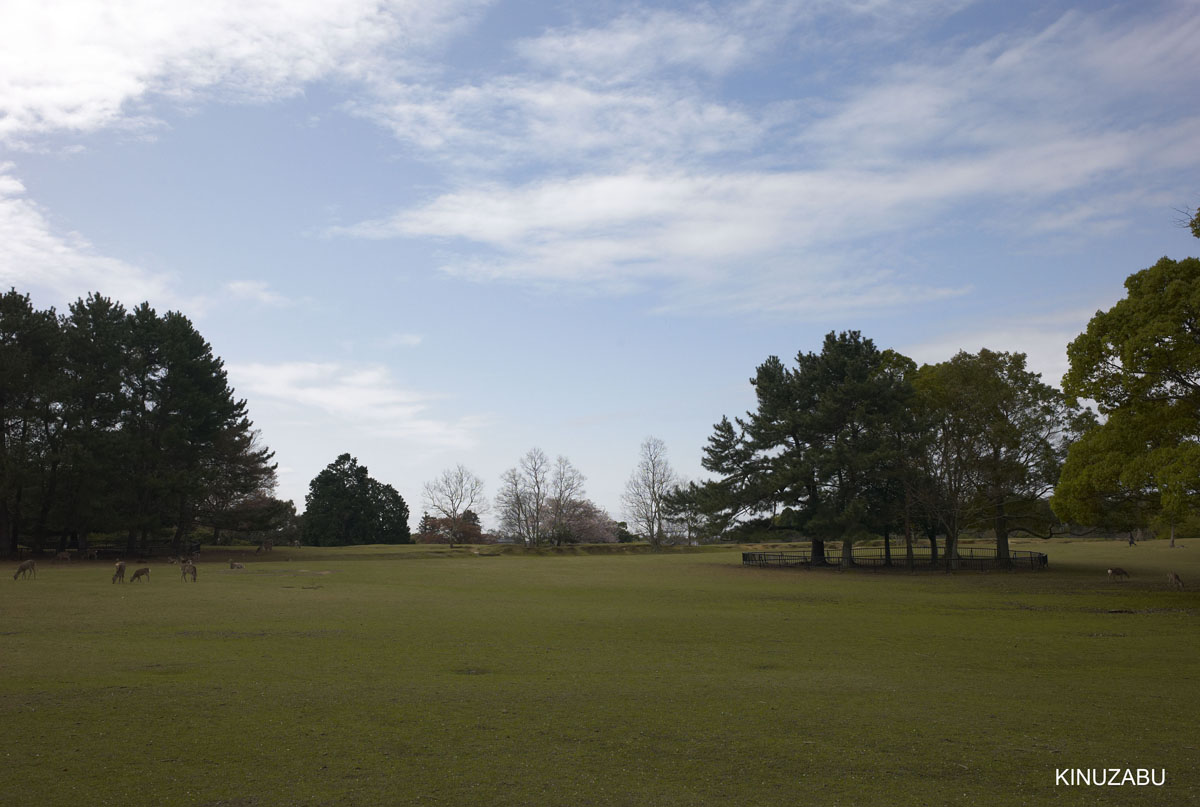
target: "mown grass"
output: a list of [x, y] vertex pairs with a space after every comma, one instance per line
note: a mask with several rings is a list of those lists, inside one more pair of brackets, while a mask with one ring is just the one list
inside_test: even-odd
[[[1197, 616], [1200, 612], [1200, 543], [1170, 551], [1164, 543], [1050, 543], [1051, 568], [1043, 573], [923, 574], [746, 569], [735, 552], [487, 557], [444, 547], [277, 550], [232, 572], [225, 563], [202, 562], [197, 585], [179, 583], [177, 567], [156, 564], [150, 584], [111, 585], [108, 564], [41, 565], [37, 581], [0, 580], [0, 805], [663, 805], [1200, 804]], [[1163, 788], [1056, 788], [1056, 767], [1165, 767], [1169, 783]], [[1128, 583], [1110, 583], [1103, 571], [1115, 562], [1132, 572]], [[1182, 593], [1168, 590], [1165, 571], [1175, 569], [1192, 588]]]

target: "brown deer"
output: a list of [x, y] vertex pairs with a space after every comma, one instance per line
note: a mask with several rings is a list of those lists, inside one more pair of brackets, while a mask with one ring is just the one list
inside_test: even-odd
[[244, 564], [237, 562], [236, 563], [233, 559], [229, 559], [230, 569], [245, 569]]
[[66, 551], [62, 551], [57, 553], [55, 557], [55, 561], [65, 561], [69, 563], [71, 562], [71, 557], [70, 553]]
[[147, 582], [148, 582], [150, 574], [150, 567], [143, 567], [135, 570], [130, 582], [137, 582], [144, 576]]
[[19, 564], [14, 574], [13, 578], [15, 581], [19, 577], [24, 577], [27, 579], [31, 574], [36, 579], [36, 564], [34, 560], [30, 559]]
[[197, 570], [195, 566], [192, 563], [188, 562], [181, 565], [181, 581], [186, 581], [190, 574], [192, 582], [196, 582]]
[[118, 560], [115, 564], [115, 571], [112, 580], [113, 583], [120, 582], [125, 582], [124, 575], [125, 577], [125, 569], [126, 565], [124, 561]]
[[1181, 591], [1182, 591], [1184, 587], [1181, 579], [1177, 573], [1173, 572], [1168, 572], [1167, 577], [1168, 581], [1171, 586]]
[[1129, 579], [1129, 573], [1120, 567], [1109, 568], [1107, 573], [1110, 579], [1115, 581], [1122, 578]]

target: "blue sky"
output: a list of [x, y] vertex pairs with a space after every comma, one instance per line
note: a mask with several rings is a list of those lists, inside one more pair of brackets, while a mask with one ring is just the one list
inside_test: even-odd
[[662, 437], [677, 470], [695, 479], [711, 424], [754, 403], [747, 379], [764, 358], [817, 349], [826, 331], [853, 329], [925, 362], [981, 347], [1028, 352], [1031, 365], [1055, 383], [1065, 369], [1064, 347], [1094, 312], [1119, 300], [1123, 278], [1163, 257], [1197, 253], [1175, 210], [1200, 204], [1200, 2], [1113, 3], [763, 0], [707, 4], [245, 0], [196, 4], [131, 0], [92, 2], [10, 0], [0, 7], [0, 281], [59, 309], [90, 291], [187, 313], [213, 345], [280, 464], [280, 495], [302, 503], [309, 479], [347, 450], [420, 510], [421, 483], [462, 462], [496, 489], [500, 474], [532, 446], [569, 457], [588, 478], [588, 495], [620, 518], [620, 494], [645, 436]]

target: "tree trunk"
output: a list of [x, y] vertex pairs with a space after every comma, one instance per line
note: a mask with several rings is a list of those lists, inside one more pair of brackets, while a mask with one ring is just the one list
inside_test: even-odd
[[1175, 548], [1175, 525], [1172, 520], [1170, 527], [1170, 541], [1169, 548]]
[[842, 542], [842, 569], [849, 568], [855, 565], [853, 557], [853, 534], [848, 530], [844, 532]]
[[958, 537], [956, 533], [948, 532], [945, 545], [945, 563], [947, 572], [956, 571], [959, 567], [958, 549], [957, 545]]
[[998, 499], [995, 504], [994, 530], [995, 534], [998, 566], [1002, 568], [1011, 568], [1012, 564], [1008, 536], [1007, 517], [1002, 499]]
[[[34, 531], [38, 545], [44, 544], [47, 533], [47, 525], [49, 514], [56, 490], [58, 461], [54, 461], [51, 465], [48, 483], [43, 491], [42, 500], [34, 527]], [[65, 529], [60, 536], [58, 551], [61, 552], [66, 550], [67, 535]]]
[[892, 567], [892, 560], [890, 544], [890, 529], [885, 527], [884, 531], [885, 567]]
[[0, 495], [0, 538], [2, 538], [5, 548], [5, 553], [11, 557], [16, 557], [18, 553], [18, 546], [16, 538], [16, 532], [12, 528], [8, 505], [6, 498]]
[[186, 498], [181, 496], [179, 507], [177, 513], [177, 524], [172, 541], [172, 552], [176, 557], [180, 557], [183, 553], [182, 548], [184, 539], [190, 531], [191, 523], [191, 515], [188, 511]]
[[912, 524], [910, 514], [910, 494], [906, 485], [905, 493], [904, 514], [906, 557], [907, 565], [910, 571], [914, 569], [915, 563], [913, 544]]
[[811, 541], [812, 546], [811, 563], [814, 566], [826, 566], [828, 563], [825, 553], [825, 543], [823, 540], [813, 539]]

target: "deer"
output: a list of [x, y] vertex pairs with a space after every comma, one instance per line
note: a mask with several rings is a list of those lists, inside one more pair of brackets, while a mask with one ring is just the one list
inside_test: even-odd
[[31, 574], [36, 580], [36, 564], [34, 560], [30, 559], [19, 564], [12, 579], [16, 580], [20, 577], [28, 578]]
[[196, 582], [197, 570], [195, 566], [192, 563], [189, 562], [181, 564], [181, 582], [186, 581], [189, 575], [191, 576], [192, 582]]
[[1107, 573], [1110, 579], [1115, 581], [1122, 578], [1129, 579], [1129, 573], [1120, 567], [1109, 568]]
[[150, 572], [150, 567], [143, 567], [135, 570], [130, 582], [136, 582], [144, 577], [148, 583]]
[[113, 583], [120, 582], [125, 582], [124, 575], [125, 577], [125, 569], [126, 565], [124, 561], [118, 560], [115, 564], [115, 571], [112, 580]]
[[71, 556], [69, 552], [65, 551], [62, 551], [57, 553], [55, 557], [55, 561], [65, 561], [69, 563], [71, 562]]
[[1177, 573], [1173, 572], [1168, 572], [1167, 577], [1168, 581], [1171, 586], [1181, 591], [1182, 591], [1184, 587], [1181, 579]]
[[245, 569], [244, 564], [237, 562], [230, 558], [229, 562], [231, 570], [236, 569]]

